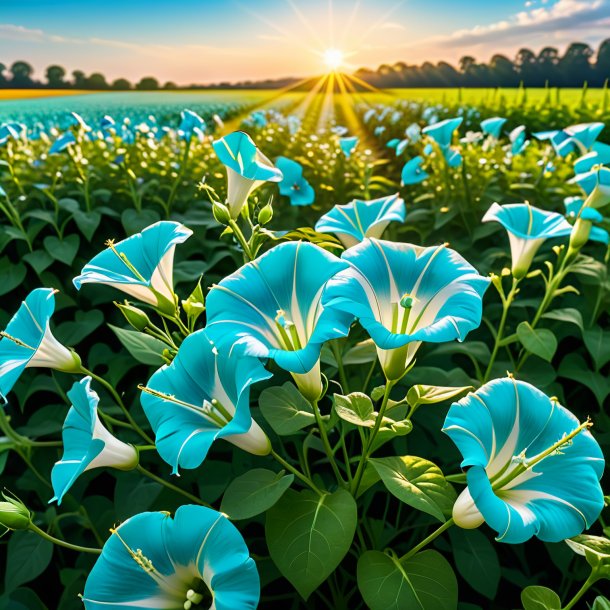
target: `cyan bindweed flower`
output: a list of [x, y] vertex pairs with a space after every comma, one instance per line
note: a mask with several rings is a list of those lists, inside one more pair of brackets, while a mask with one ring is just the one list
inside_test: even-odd
[[168, 314], [176, 313], [176, 297], [173, 291], [173, 258], [176, 244], [182, 243], [191, 236], [192, 231], [178, 222], [160, 221], [116, 244], [111, 240], [107, 240], [108, 248], [97, 255], [82, 269], [81, 274], [72, 281], [79, 291], [82, 285], [88, 283], [109, 285], [122, 291], [141, 301], [158, 307]]
[[422, 131], [420, 126], [417, 123], [413, 123], [407, 127], [405, 131], [406, 136], [412, 144], [417, 143], [421, 138], [421, 133]]
[[482, 297], [489, 284], [489, 279], [482, 276], [456, 252], [443, 245], [426, 248], [410, 244], [369, 239], [342, 253], [342, 258], [351, 265], [329, 281], [323, 296], [323, 304], [327, 309], [343, 311], [356, 317], [375, 342], [379, 359], [388, 380], [399, 380], [410, 365], [421, 342], [438, 343], [464, 339], [469, 332], [480, 325], [482, 312]]
[[211, 289], [206, 300], [207, 321], [206, 332], [220, 351], [272, 359], [282, 368], [290, 372], [304, 394], [316, 400], [321, 393], [320, 367], [320, 354], [323, 342], [347, 335], [353, 316], [322, 306], [321, 299], [327, 281], [348, 264], [314, 244], [303, 242], [287, 242], [276, 246], [257, 259], [243, 266]]
[[64, 151], [71, 145], [76, 143], [75, 135], [71, 132], [67, 132], [57, 138], [54, 142], [49, 150], [49, 154], [57, 154]]
[[461, 165], [462, 161], [462, 155], [457, 151], [451, 148], [451, 144], [455, 130], [458, 129], [463, 121], [463, 117], [460, 117], [452, 119], [448, 119], [435, 123], [424, 128], [422, 132], [430, 137], [436, 142], [443, 154], [449, 167], [457, 167]]
[[340, 136], [345, 136], [348, 132], [349, 131], [346, 126], [337, 125], [333, 127], [332, 127], [330, 131], [336, 135], [342, 137]]
[[359, 142], [359, 138], [356, 136], [352, 136], [348, 137], [339, 137], [339, 145], [341, 150], [345, 157], [349, 159], [352, 153]]
[[205, 122], [201, 116], [190, 110], [187, 109], [181, 112], [181, 122], [178, 128], [178, 132], [181, 139], [189, 141], [192, 137], [194, 135], [202, 136], [205, 131]]
[[271, 448], [268, 438], [251, 416], [249, 405], [250, 386], [254, 383], [271, 377], [258, 358], [235, 355], [220, 354], [209, 340], [205, 331], [201, 330], [189, 335], [181, 345], [177, 355], [171, 364], [163, 366], [150, 379], [146, 387], [142, 388], [141, 404], [155, 434], [157, 450], [161, 456], [173, 469], [173, 474], [177, 474], [180, 467], [190, 469], [201, 466], [214, 440], [222, 438], [251, 453], [258, 455], [267, 455]]
[[610, 169], [605, 167], [597, 167], [588, 172], [577, 175], [568, 182], [571, 183], [576, 183], [589, 197], [597, 189], [600, 195], [598, 199], [599, 207], [603, 207], [608, 202], [604, 202], [602, 195], [610, 194]]
[[521, 154], [529, 144], [531, 142], [526, 139], [526, 127], [523, 125], [521, 125], [512, 130], [509, 135], [509, 139], [511, 143], [511, 154], [514, 156]]
[[134, 447], [121, 441], [112, 435], [101, 423], [97, 411], [100, 396], [90, 388], [91, 377], [86, 377], [75, 383], [67, 394], [71, 403], [71, 407], [65, 420], [62, 433], [64, 452], [61, 460], [55, 463], [51, 475], [52, 484], [55, 496], [51, 499], [60, 505], [63, 497], [82, 473], [93, 468], [110, 467], [122, 470], [133, 470], [138, 464], [138, 452]]
[[534, 137], [540, 140], [549, 140], [558, 155], [564, 157], [573, 152], [577, 152], [583, 154], [590, 150], [604, 127], [604, 123], [594, 122], [569, 126], [563, 130], [557, 130], [534, 133]]
[[406, 214], [405, 201], [397, 194], [368, 201], [356, 199], [344, 205], [336, 205], [318, 220], [315, 226], [315, 230], [322, 233], [333, 233], [338, 237], [346, 248], [357, 244], [367, 237], [380, 237], [391, 221], [404, 222]]
[[526, 275], [536, 253], [544, 241], [550, 238], [564, 237], [571, 234], [572, 227], [562, 215], [554, 212], [544, 211], [532, 206], [528, 203], [500, 205], [494, 202], [482, 219], [483, 222], [495, 221], [500, 223], [507, 231], [510, 243], [513, 275], [516, 279], [520, 279]]
[[445, 150], [451, 145], [454, 133], [459, 127], [463, 121], [463, 117], [457, 117], [459, 118], [447, 119], [427, 126], [421, 131], [425, 134], [431, 137], [438, 144], [441, 149]]
[[296, 161], [281, 156], [276, 159], [276, 167], [282, 172], [283, 176], [282, 180], [279, 184], [279, 190], [281, 195], [289, 197], [291, 205], [296, 206], [304, 206], [311, 205], [315, 200], [315, 193], [313, 188], [303, 176], [303, 167]]
[[422, 167], [424, 160], [422, 156], [416, 156], [404, 165], [401, 174], [401, 179], [402, 185], [411, 185], [420, 183], [427, 179], [429, 175]]
[[68, 125], [71, 126], [77, 127], [83, 131], [88, 132], [92, 131], [91, 127], [88, 124], [81, 115], [75, 112], [71, 112], [68, 121]]
[[6, 403], [6, 397], [25, 368], [41, 367], [54, 369], [75, 374], [81, 370], [81, 361], [78, 355], [64, 346], [55, 338], [50, 329], [49, 323], [55, 307], [55, 290], [48, 288], [39, 288], [31, 291], [1, 334], [0, 347], [0, 399]]
[[4, 145], [9, 139], [18, 140], [27, 130], [24, 124], [13, 122], [8, 123], [3, 123], [0, 127], [0, 145]]
[[110, 608], [139, 608], [143, 610], [195, 610], [200, 607], [218, 610], [256, 610], [260, 595], [260, 582], [256, 566], [239, 531], [223, 514], [203, 506], [185, 505], [178, 508], [173, 518], [167, 512], [145, 512], [132, 517], [113, 530], [87, 579], [82, 599], [86, 610], [104, 610]]
[[484, 120], [480, 123], [483, 133], [490, 136], [496, 140], [500, 139], [502, 129], [507, 120], [506, 118], [498, 117], [493, 117]]
[[574, 163], [574, 170], [575, 174], [587, 173], [593, 169], [595, 165], [604, 165], [610, 163], [610, 145], [599, 142], [595, 142], [590, 152], [577, 159]]
[[[573, 236], [572, 241], [576, 240], [576, 246], [582, 245], [588, 240], [598, 242], [606, 245], [610, 244], [610, 234], [604, 228], [593, 226], [593, 223], [603, 222], [604, 218], [600, 212], [593, 208], [585, 206], [585, 201], [579, 197], [568, 197], [564, 199], [564, 204], [566, 211], [566, 216], [576, 221], [573, 227]], [[582, 235], [575, 236], [574, 233], [580, 231]]]
[[587, 429], [591, 425], [589, 421], [580, 424], [576, 417], [556, 401], [526, 382], [505, 378], [492, 381], [452, 405], [446, 417], [443, 430], [457, 446], [463, 457], [461, 467], [466, 470], [468, 486], [457, 499], [453, 509], [453, 517], [458, 526], [469, 529], [480, 526], [484, 521], [498, 533], [497, 541], [510, 543], [522, 543], [534, 536], [546, 542], [557, 542], [579, 534], [596, 520], [605, 504], [599, 481], [604, 469], [604, 457], [599, 445]]
[[236, 131], [213, 142], [213, 147], [220, 161], [226, 167], [227, 175], [227, 204], [233, 219], [237, 218], [251, 193], [266, 181], [279, 182], [283, 179], [282, 173], [258, 148], [249, 135], [244, 132]]

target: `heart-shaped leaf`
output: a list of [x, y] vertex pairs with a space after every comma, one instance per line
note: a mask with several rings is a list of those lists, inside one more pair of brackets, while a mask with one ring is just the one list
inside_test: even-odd
[[458, 590], [457, 580], [451, 566], [444, 557], [434, 550], [425, 550], [402, 562], [399, 558], [379, 551], [367, 551], [359, 559], [357, 569], [358, 588], [370, 610], [456, 610]]
[[290, 486], [294, 479], [294, 475], [282, 472], [278, 473], [269, 470], [257, 468], [249, 471], [233, 480], [226, 489], [219, 509], [233, 520], [246, 519], [264, 512], [273, 506]]
[[73, 234], [67, 236], [62, 240], [55, 236], [47, 236], [44, 240], [43, 245], [48, 254], [55, 259], [69, 266], [71, 265], [78, 251], [80, 243], [79, 235]]
[[281, 573], [297, 590], [306, 601], [311, 594], [336, 568], [347, 553], [352, 543], [357, 523], [357, 509], [355, 500], [346, 490], [340, 489], [332, 494], [326, 493], [321, 495], [309, 490], [299, 492], [287, 490], [282, 497], [267, 513], [265, 529], [267, 544], [272, 559]]

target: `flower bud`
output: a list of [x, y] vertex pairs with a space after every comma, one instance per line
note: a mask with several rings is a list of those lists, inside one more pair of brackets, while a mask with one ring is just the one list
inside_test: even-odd
[[24, 504], [19, 499], [8, 497], [4, 494], [2, 495], [6, 501], [0, 501], [0, 525], [10, 530], [27, 530], [31, 522], [31, 516], [30, 512]]
[[570, 236], [569, 247], [570, 251], [579, 251], [587, 242], [591, 233], [592, 223], [590, 220], [586, 220], [580, 217], [575, 221], [574, 227]]
[[224, 225], [228, 225], [231, 219], [231, 215], [227, 206], [219, 202], [214, 201], [212, 204], [212, 209], [214, 217], [218, 223]]
[[258, 218], [258, 222], [260, 225], [264, 225], [270, 222], [273, 216], [273, 209], [270, 203], [268, 203], [259, 211]]
[[191, 294], [186, 300], [182, 300], [182, 306], [187, 315], [190, 320], [195, 321], [205, 310], [205, 299], [201, 285], [201, 278]]
[[132, 305], [127, 301], [122, 304], [115, 301], [115, 304], [120, 310], [129, 324], [136, 330], [142, 332], [152, 324], [146, 313], [140, 309]]

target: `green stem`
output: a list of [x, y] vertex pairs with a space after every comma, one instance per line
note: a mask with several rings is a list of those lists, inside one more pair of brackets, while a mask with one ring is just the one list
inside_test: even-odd
[[[566, 264], [568, 259], [564, 257], [556, 275], [550, 277], [547, 285], [545, 294], [530, 325], [534, 329], [552, 302], [555, 297], [555, 293], [559, 288], [563, 280], [570, 270], [570, 265]], [[528, 358], [530, 354], [526, 349], [521, 356], [515, 368], [515, 372], [518, 372]]]
[[587, 591], [598, 579], [596, 571], [594, 570], [582, 586], [571, 600], [564, 606], [563, 610], [571, 610]]
[[319, 495], [322, 496], [323, 492], [315, 485], [311, 479], [307, 476], [294, 467], [277, 453], [272, 449], [270, 455], [281, 465], [287, 470], [293, 474]]
[[191, 501], [199, 505], [205, 506], [210, 508], [209, 504], [203, 501], [194, 495], [167, 481], [151, 472], [139, 464], [136, 468], [137, 471], [173, 491], [182, 495]]
[[37, 534], [43, 538], [59, 546], [80, 552], [84, 552], [98, 555], [102, 553], [101, 549], [88, 547], [84, 547], [79, 545], [72, 544], [54, 537], [50, 535], [43, 530], [38, 527], [33, 523], [30, 522], [29, 529]]
[[520, 280], [513, 277], [511, 289], [505, 298], [501, 291], [500, 295], [502, 302], [503, 309], [498, 329], [495, 337], [493, 350], [485, 373], [482, 380], [482, 383], [486, 383], [489, 378], [502, 341], [508, 314], [510, 307], [518, 290], [518, 285]]
[[254, 258], [250, 249], [250, 247], [244, 235], [236, 221], [232, 219], [229, 220], [229, 225], [242, 248], [244, 257], [244, 262], [251, 262]]
[[453, 517], [444, 523], [423, 540], [412, 549], [400, 558], [401, 563], [405, 560], [411, 557], [417, 553], [435, 539], [441, 534], [455, 524], [454, 523]]
[[113, 386], [104, 379], [84, 367], [81, 367], [81, 371], [86, 375], [90, 375], [94, 379], [104, 386], [113, 397], [118, 406], [120, 407], [132, 428], [149, 444], [155, 444], [151, 437], [146, 434], [135, 421], [129, 412], [127, 408]]
[[374, 441], [379, 430], [387, 407], [391, 391], [397, 381], [392, 381], [386, 380], [386, 384], [384, 394], [377, 418], [374, 426], [367, 441], [363, 447], [362, 457], [359, 463], [354, 477], [351, 491], [353, 496], [356, 497], [363, 476], [367, 461], [371, 454]]
[[317, 400], [311, 402], [322, 442], [329, 460], [331, 467], [339, 485], [344, 487], [346, 484], [336, 463], [334, 453], [331, 447], [321, 414], [319, 408]]

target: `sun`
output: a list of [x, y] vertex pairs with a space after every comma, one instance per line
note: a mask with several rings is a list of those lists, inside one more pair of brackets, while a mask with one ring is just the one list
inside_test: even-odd
[[344, 54], [340, 49], [331, 48], [326, 50], [323, 54], [323, 59], [324, 63], [329, 70], [330, 71], [335, 71], [343, 65], [344, 61]]

